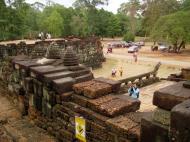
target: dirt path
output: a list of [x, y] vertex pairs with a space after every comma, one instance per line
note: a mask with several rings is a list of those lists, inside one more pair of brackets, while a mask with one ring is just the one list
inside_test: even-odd
[[[156, 64], [156, 63], [160, 62], [165, 65], [170, 65], [184, 67], [190, 67], [190, 62], [175, 60], [169, 60], [157, 58], [145, 57], [138, 57], [139, 62], [140, 61], [147, 62], [152, 62]], [[105, 54], [106, 56], [106, 58], [119, 59], [129, 60], [133, 60], [133, 58], [132, 54], [126, 54], [126, 55], [111, 53], [113, 54]]]
[[55, 139], [51, 137], [42, 130], [39, 128], [31, 124], [27, 118], [22, 118], [21, 114], [20, 113], [12, 103], [1, 93], [0, 94], [0, 142], [56, 142], [56, 140]]

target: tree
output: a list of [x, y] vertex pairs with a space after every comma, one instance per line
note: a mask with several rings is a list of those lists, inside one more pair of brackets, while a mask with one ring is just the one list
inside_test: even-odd
[[116, 16], [112, 15], [109, 20], [108, 24], [107, 25], [107, 32], [108, 36], [114, 38], [116, 36], [120, 35], [121, 31], [120, 24]]
[[73, 5], [75, 6], [73, 7], [83, 7], [90, 8], [90, 9], [94, 8], [99, 5], [103, 5], [108, 4], [108, 0], [76, 0]]
[[85, 36], [89, 33], [87, 33], [87, 29], [85, 28], [87, 28], [86, 24], [87, 24], [84, 18], [82, 18], [79, 16], [73, 16], [72, 19], [71, 24], [70, 22], [72, 29], [73, 36], [74, 35], [81, 36]]
[[156, 22], [161, 16], [165, 16], [166, 15], [171, 14], [178, 11], [180, 8], [180, 4], [178, 0], [146, 0], [142, 5], [143, 9], [142, 12], [144, 17], [143, 24], [144, 29], [147, 33], [148, 35], [151, 32], [153, 27]]
[[58, 37], [62, 35], [63, 27], [63, 20], [60, 14], [55, 10], [53, 11], [52, 11], [50, 15], [48, 15], [50, 16], [46, 18], [44, 22], [44, 28], [46, 31], [51, 33], [54, 37]]
[[190, 41], [190, 26], [189, 28], [190, 22], [190, 11], [182, 11], [171, 14], [161, 17], [156, 23], [153, 29], [152, 34], [152, 38], [157, 41], [165, 41], [172, 44], [174, 46], [172, 47], [174, 52], [179, 52], [181, 48], [185, 46], [186, 43]]
[[122, 3], [119, 9], [118, 8], [118, 13], [120, 13], [124, 14], [128, 16], [130, 20], [130, 29], [133, 34], [135, 34], [136, 30], [137, 19], [139, 16], [140, 5], [140, 1], [138, 0], [130, 0], [130, 1], [126, 3]]
[[124, 35], [123, 40], [127, 42], [132, 41], [136, 40], [135, 39], [135, 35], [133, 33], [129, 32], [128, 32]]

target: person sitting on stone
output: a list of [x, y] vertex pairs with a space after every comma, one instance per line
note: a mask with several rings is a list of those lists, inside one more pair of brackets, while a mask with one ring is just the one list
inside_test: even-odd
[[137, 98], [138, 100], [140, 92], [140, 91], [136, 84], [132, 84], [134, 85], [131, 85], [128, 91], [130, 97], [131, 96], [133, 98]]
[[133, 92], [133, 86], [132, 82], [130, 82], [128, 83], [129, 89], [128, 90], [129, 96], [132, 96]]

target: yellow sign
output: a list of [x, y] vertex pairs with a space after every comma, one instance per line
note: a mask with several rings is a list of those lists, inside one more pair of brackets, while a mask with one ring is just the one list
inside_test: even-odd
[[85, 125], [85, 119], [80, 117], [75, 117], [75, 130], [76, 138], [83, 142], [86, 142], [86, 125], [85, 127], [86, 123]]

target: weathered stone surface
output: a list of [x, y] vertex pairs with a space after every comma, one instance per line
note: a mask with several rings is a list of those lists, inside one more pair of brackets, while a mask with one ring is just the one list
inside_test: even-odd
[[61, 99], [61, 101], [66, 102], [70, 101], [72, 97], [73, 93], [74, 92], [66, 92], [68, 93], [64, 93], [60, 95]]
[[87, 85], [84, 89], [84, 96], [86, 96], [86, 97], [94, 99], [102, 96], [107, 95], [112, 92], [111, 85], [106, 84], [104, 83], [100, 83], [96, 82], [95, 84], [88, 86]]
[[47, 82], [61, 78], [70, 77], [75, 77], [71, 74], [75, 73], [71, 71], [63, 71], [65, 72], [60, 72], [48, 74], [45, 74], [44, 77], [45, 81], [47, 81]]
[[184, 79], [190, 80], [190, 68], [183, 68], [182, 71], [182, 75]]
[[89, 107], [93, 110], [99, 112], [99, 113], [110, 117], [114, 117], [128, 112], [133, 112], [139, 109], [140, 107], [140, 101], [136, 99], [134, 99], [125, 95], [113, 96], [115, 95], [108, 95], [110, 96], [101, 97], [101, 98], [89, 101]]
[[172, 109], [171, 114], [171, 127], [170, 125], [171, 133], [171, 141], [174, 142], [189, 142], [190, 138], [190, 100], [187, 100], [182, 103], [177, 105]]
[[82, 70], [74, 71], [73, 75], [74, 77], [78, 77], [88, 74], [90, 74], [92, 72], [88, 69], [84, 69]]
[[149, 118], [143, 118], [141, 122], [141, 140], [139, 141], [144, 142], [167, 142], [169, 141], [169, 137], [168, 134], [169, 128], [167, 126], [163, 125], [160, 124], [153, 121], [151, 117]]
[[154, 93], [153, 102], [153, 104], [159, 107], [167, 110], [171, 110], [173, 107], [182, 102], [188, 99], [190, 99], [190, 90], [186, 88], [183, 87], [183, 83], [185, 82], [181, 82], [177, 83], [173, 85], [169, 86], [159, 90]]
[[121, 82], [109, 79], [101, 77], [97, 78], [96, 77], [95, 81], [102, 82], [102, 83], [106, 83], [112, 86], [112, 90], [115, 94], [116, 93], [119, 91], [121, 84]]
[[56, 79], [58, 80], [53, 80], [53, 89], [59, 94], [61, 94], [67, 92], [72, 91], [72, 87], [73, 85], [76, 81], [76, 80], [70, 77], [65, 77], [67, 78]]
[[139, 124], [126, 117], [124, 116], [126, 115], [121, 115], [123, 116], [120, 116], [110, 119], [106, 121], [107, 125], [107, 128], [109, 128], [109, 130], [117, 134], [118, 135], [127, 139], [129, 138], [129, 135], [131, 135], [131, 139], [133, 137], [134, 139], [134, 136], [137, 140], [139, 136], [138, 136], [136, 132], [135, 133], [131, 132], [134, 130], [131, 130], [139, 125]]
[[85, 86], [86, 87], [92, 85], [96, 83], [95, 81], [86, 81], [88, 82], [78, 83], [74, 85], [73, 84], [73, 89], [76, 93], [80, 95], [83, 94]]
[[73, 94], [72, 97], [72, 101], [77, 104], [84, 107], [88, 107], [87, 106], [89, 99], [83, 96], [75, 94]]
[[79, 63], [78, 58], [74, 52], [72, 48], [73, 47], [67, 47], [67, 49], [64, 55], [63, 60], [63, 64], [66, 66], [77, 66]]
[[28, 94], [29, 93], [33, 93], [33, 82], [32, 78], [28, 77], [26, 79], [25, 77], [24, 83], [24, 87]]
[[161, 123], [160, 124], [169, 126], [170, 124], [170, 118], [171, 112], [169, 111], [158, 108], [157, 107], [154, 111], [153, 118], [153, 120], [157, 122], [157, 123]]
[[79, 83], [89, 81], [93, 79], [94, 77], [92, 73], [88, 73], [90, 74], [83, 75], [75, 78], [76, 79], [76, 83]]
[[42, 79], [42, 75], [47, 74], [59, 72], [66, 71], [69, 69], [67, 67], [61, 66], [57, 67], [48, 65], [49, 66], [43, 66], [33, 67], [29, 68], [31, 69], [31, 76], [40, 79], [38, 80]]
[[187, 81], [183, 83], [183, 85], [185, 88], [189, 88], [190, 90], [190, 81]]

